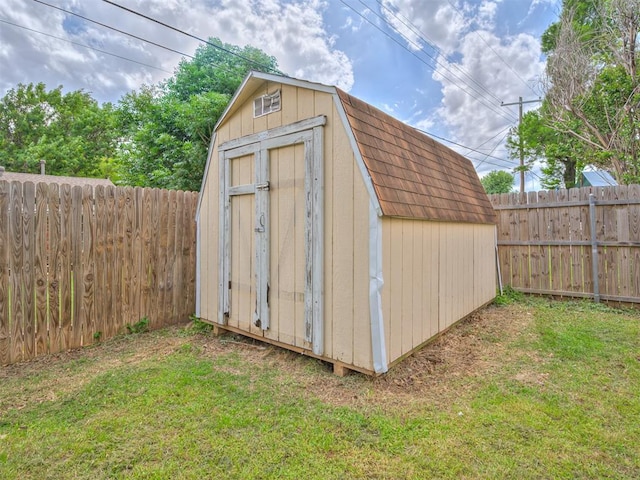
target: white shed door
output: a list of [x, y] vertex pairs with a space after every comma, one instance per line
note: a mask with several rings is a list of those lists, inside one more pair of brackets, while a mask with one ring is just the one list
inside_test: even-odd
[[323, 265], [322, 250], [323, 238], [322, 157], [324, 116], [233, 140], [219, 146], [221, 190], [220, 231], [220, 298], [219, 323], [232, 325], [255, 334], [271, 329], [271, 315], [277, 315], [277, 340], [300, 347], [303, 342], [311, 342], [314, 353], [321, 355], [323, 351], [322, 273]]

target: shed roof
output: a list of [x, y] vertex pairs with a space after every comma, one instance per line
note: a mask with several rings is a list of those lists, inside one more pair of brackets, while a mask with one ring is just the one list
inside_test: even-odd
[[[216, 124], [215, 131], [222, 124], [266, 83], [279, 83], [332, 94], [337, 108], [343, 120], [370, 194], [375, 196], [374, 202], [382, 215], [431, 220], [473, 223], [496, 223], [495, 212], [470, 161], [451, 149], [437, 142], [427, 135], [337, 88], [284, 76], [250, 71]], [[212, 160], [211, 155], [207, 161], [203, 186]]]
[[618, 184], [614, 178], [612, 177], [610, 173], [604, 170], [593, 170], [591, 171], [584, 171], [581, 176], [580, 183], [583, 186], [617, 186]]
[[382, 211], [385, 215], [435, 220], [478, 223], [495, 223], [495, 212], [470, 161], [451, 149], [437, 142], [430, 137], [368, 104], [340, 90], [336, 89], [363, 160], [371, 177]]
[[113, 182], [108, 179], [93, 178], [49, 175], [33, 174], [28, 173], [10, 172], [5, 171], [0, 174], [0, 180], [10, 181], [31, 182], [36, 183], [43, 182], [49, 184], [57, 183], [58, 184], [68, 184], [72, 186], [82, 186], [89, 185], [95, 187], [100, 185], [107, 186], [114, 186]]

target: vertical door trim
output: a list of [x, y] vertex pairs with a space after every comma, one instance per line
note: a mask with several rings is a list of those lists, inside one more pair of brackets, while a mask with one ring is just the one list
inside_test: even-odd
[[323, 128], [326, 123], [326, 116], [319, 116], [225, 142], [219, 146], [220, 207], [219, 232], [219, 302], [218, 323], [227, 324], [229, 313], [230, 270], [230, 199], [232, 195], [252, 193], [249, 185], [231, 188], [230, 183], [230, 159], [253, 153], [256, 162], [254, 191], [256, 195], [256, 293], [257, 297], [254, 321], [260, 320], [260, 327], [264, 330], [269, 328], [269, 318], [268, 291], [270, 282], [269, 211], [269, 149], [304, 144], [305, 178], [305, 305], [304, 334], [305, 340], [312, 343], [313, 354], [320, 355], [324, 353], [324, 157], [324, 135]]
[[255, 171], [255, 208], [256, 212], [255, 216], [256, 258], [256, 271], [255, 275], [256, 295], [256, 306], [253, 321], [254, 325], [264, 330], [269, 329], [270, 321], [268, 291], [270, 287], [270, 210], [269, 187], [269, 151], [260, 145], [260, 149], [255, 153], [256, 166]]

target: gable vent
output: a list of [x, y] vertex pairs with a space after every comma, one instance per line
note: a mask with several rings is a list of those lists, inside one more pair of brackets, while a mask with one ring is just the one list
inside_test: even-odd
[[254, 100], [254, 118], [255, 118], [274, 112], [279, 111], [281, 107], [281, 101], [280, 90], [277, 90], [276, 92], [259, 97]]

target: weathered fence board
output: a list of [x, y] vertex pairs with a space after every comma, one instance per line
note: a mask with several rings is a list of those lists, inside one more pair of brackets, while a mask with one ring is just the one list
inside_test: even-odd
[[[9, 217], [10, 185], [6, 182], [0, 182], [0, 319], [9, 319], [9, 297], [10, 293], [9, 282]], [[0, 364], [5, 364], [10, 362], [11, 356], [11, 324], [7, 321], [0, 321]]]
[[[525, 195], [517, 193], [490, 196], [498, 216], [498, 251], [503, 283], [525, 292], [553, 294], [564, 296], [591, 297], [598, 293], [602, 299], [614, 301], [640, 303], [640, 185], [588, 188], [540, 192], [531, 192]], [[596, 268], [599, 292], [594, 292], [595, 287], [589, 200], [591, 194], [595, 199], [595, 240], [598, 254]]]
[[0, 365], [26, 360], [45, 353], [53, 353], [90, 344], [125, 332], [127, 327], [147, 316], [153, 329], [187, 320], [195, 308], [195, 213], [197, 193], [151, 189], [57, 185], [0, 181]]

